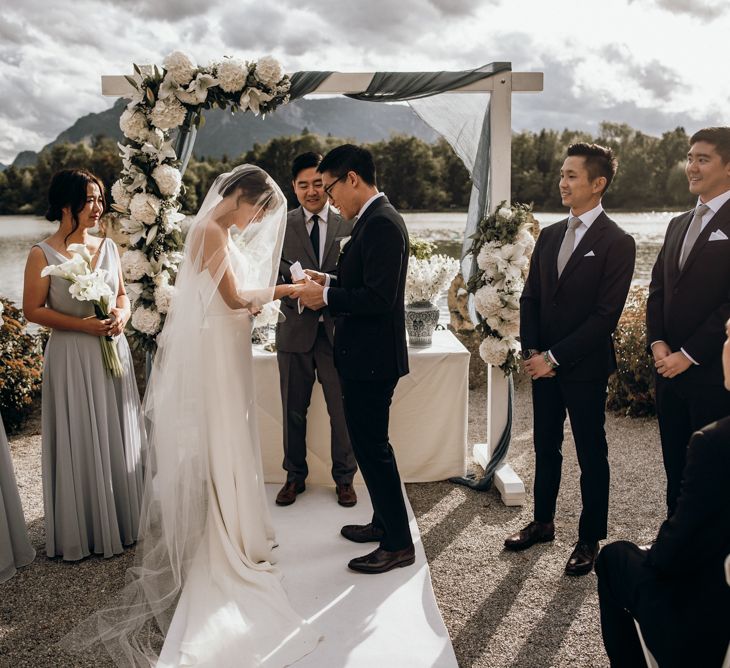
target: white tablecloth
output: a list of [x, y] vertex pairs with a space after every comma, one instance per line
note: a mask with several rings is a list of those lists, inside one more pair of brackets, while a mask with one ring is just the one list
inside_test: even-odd
[[[468, 393], [468, 373], [470, 354], [450, 331], [439, 331], [434, 333], [433, 346], [422, 348], [409, 348], [410, 373], [399, 381], [393, 398], [390, 420], [390, 439], [396, 454], [400, 474], [404, 482], [423, 482], [441, 480], [465, 474], [467, 457]], [[284, 482], [282, 434], [282, 412], [276, 355], [265, 351], [259, 346], [254, 346], [254, 367], [257, 396], [257, 411], [265, 479], [267, 483]], [[306, 482], [314, 484], [331, 484], [330, 425], [321, 386], [316, 382], [307, 418], [307, 435], [309, 476]], [[359, 472], [355, 482], [362, 481]]]

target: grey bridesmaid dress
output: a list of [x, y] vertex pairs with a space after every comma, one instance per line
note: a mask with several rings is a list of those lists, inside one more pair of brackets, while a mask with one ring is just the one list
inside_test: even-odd
[[13, 466], [2, 418], [0, 416], [0, 583], [4, 582], [12, 577], [16, 573], [16, 569], [30, 564], [35, 559], [35, 551], [29, 541], [19, 494], [17, 489]]
[[[118, 554], [137, 540], [143, 485], [143, 458], [146, 447], [144, 426], [129, 346], [124, 335], [117, 338], [117, 348], [124, 372], [121, 378], [111, 378], [104, 369], [98, 337], [75, 331], [53, 330], [45, 348], [42, 389], [42, 467], [47, 557], [61, 556], [65, 560], [79, 560], [93, 553], [109, 557]], [[65, 314], [81, 317], [93, 316], [93, 305], [73, 299], [69, 292], [69, 281], [52, 275], [47, 300], [48, 307]], [[95, 266], [107, 270], [107, 282], [116, 295], [119, 283], [119, 262], [113, 240], [105, 239], [98, 253]], [[43, 241], [37, 245], [42, 249], [49, 264], [58, 264], [68, 259]]]

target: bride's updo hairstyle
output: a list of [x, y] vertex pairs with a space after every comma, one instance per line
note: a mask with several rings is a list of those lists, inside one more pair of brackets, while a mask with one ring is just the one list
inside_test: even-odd
[[255, 165], [229, 175], [221, 186], [220, 194], [224, 198], [236, 194], [238, 200], [242, 200], [251, 205], [261, 207], [266, 211], [274, 209], [278, 204], [278, 198], [272, 185], [269, 181], [266, 173]]
[[89, 184], [94, 184], [99, 188], [104, 211], [106, 207], [105, 190], [102, 180], [85, 169], [64, 169], [56, 172], [52, 177], [48, 192], [48, 208], [45, 215], [46, 219], [52, 222], [61, 221], [64, 207], [70, 207], [73, 223], [71, 234], [79, 227], [78, 215], [87, 204], [87, 188]]

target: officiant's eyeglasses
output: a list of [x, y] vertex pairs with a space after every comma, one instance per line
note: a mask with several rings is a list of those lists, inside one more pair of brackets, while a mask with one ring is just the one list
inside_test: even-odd
[[331, 198], [332, 196], [332, 190], [337, 183], [345, 178], [346, 178], [347, 174], [343, 174], [333, 182], [327, 186], [324, 186], [323, 189], [327, 196]]

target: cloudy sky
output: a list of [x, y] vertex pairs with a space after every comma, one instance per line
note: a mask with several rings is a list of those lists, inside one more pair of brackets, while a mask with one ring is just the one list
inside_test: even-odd
[[470, 69], [491, 61], [512, 61], [514, 71], [544, 71], [545, 92], [515, 96], [512, 126], [517, 130], [547, 127], [595, 129], [601, 120], [626, 122], [654, 135], [682, 124], [689, 132], [707, 124], [730, 124], [730, 78], [727, 74], [730, 3], [726, 0], [310, 0], [28, 0], [0, 0], [0, 162], [10, 163], [21, 149], [40, 149], [82, 115], [109, 107], [114, 100], [100, 96], [100, 75], [131, 73], [131, 63], [160, 63], [168, 52], [180, 48], [201, 64], [228, 54], [251, 59], [272, 53], [288, 70], [401, 71]]

